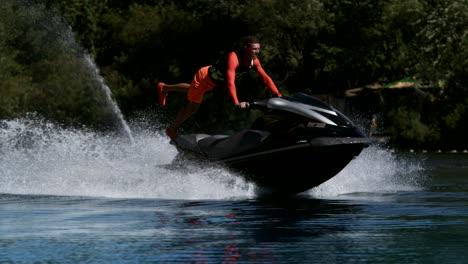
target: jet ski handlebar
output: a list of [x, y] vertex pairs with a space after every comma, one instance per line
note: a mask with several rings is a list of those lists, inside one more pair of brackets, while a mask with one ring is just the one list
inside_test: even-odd
[[249, 102], [250, 108], [261, 109], [267, 109], [268, 107], [268, 100], [270, 99], [262, 99], [260, 100], [254, 100]]
[[283, 98], [273, 97], [274, 98], [255, 100], [249, 102], [250, 107], [262, 110], [271, 109], [282, 109], [284, 110], [286, 104], [291, 103], [287, 100]]

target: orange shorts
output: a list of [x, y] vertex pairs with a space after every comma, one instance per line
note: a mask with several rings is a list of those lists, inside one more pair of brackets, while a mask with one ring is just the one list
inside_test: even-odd
[[217, 85], [213, 83], [213, 82], [210, 78], [208, 72], [208, 68], [212, 66], [207, 66], [202, 68], [195, 74], [195, 75], [193, 80], [189, 88], [187, 97], [190, 102], [199, 103], [197, 104], [201, 103], [205, 92], [208, 91], [213, 90]]

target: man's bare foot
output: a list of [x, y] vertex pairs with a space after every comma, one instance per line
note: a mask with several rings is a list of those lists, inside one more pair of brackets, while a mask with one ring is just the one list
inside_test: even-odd
[[161, 82], [160, 81], [157, 85], [158, 95], [159, 100], [159, 104], [160, 106], [164, 106], [166, 103], [166, 99], [168, 94], [167, 91], [164, 91], [163, 87], [165, 84]]
[[170, 128], [169, 127], [166, 131], [166, 133], [170, 139], [174, 139], [175, 137], [179, 136], [179, 133], [177, 131]]

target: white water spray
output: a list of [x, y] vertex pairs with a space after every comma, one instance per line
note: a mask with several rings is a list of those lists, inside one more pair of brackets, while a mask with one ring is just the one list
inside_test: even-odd
[[112, 93], [110, 89], [106, 84], [103, 77], [100, 74], [99, 69], [94, 61], [88, 53], [84, 53], [84, 59], [89, 69], [94, 72], [94, 77], [98, 82], [100, 89], [104, 92], [107, 102], [111, 107], [113, 111], [116, 116], [118, 122], [123, 131], [129, 139], [131, 143], [134, 143], [134, 139], [131, 131], [121, 111], [116, 102], [113, 98]]
[[[88, 52], [78, 43], [76, 35], [73, 30], [63, 19], [61, 15], [57, 14], [53, 11], [46, 9], [42, 6], [31, 7], [27, 6], [26, 10], [40, 13], [48, 19], [39, 20], [41, 27], [45, 34], [50, 34], [54, 36], [53, 41], [55, 44], [56, 48], [63, 50], [62, 53], [75, 55], [79, 62], [87, 68], [86, 76], [78, 76], [81, 78], [86, 78], [86, 80], [92, 83], [95, 88], [102, 92], [107, 103], [112, 111], [113, 116], [121, 132], [133, 143], [133, 135], [119, 107], [113, 97], [110, 89], [104, 80], [95, 62]], [[41, 43], [41, 45], [49, 45], [49, 43]], [[79, 68], [75, 70], [79, 73]]]
[[253, 185], [245, 182], [241, 178], [231, 174], [226, 170], [218, 168], [209, 168], [179, 171], [168, 170], [157, 166], [170, 163], [176, 153], [175, 148], [169, 144], [167, 137], [142, 130], [135, 132], [134, 143], [124, 142], [118, 137], [103, 136], [87, 131], [63, 129], [40, 118], [0, 121], [0, 193], [35, 195], [96, 196], [123, 198], [205, 199], [225, 199], [235, 197], [252, 197], [254, 193]]
[[343, 199], [347, 197], [351, 198], [368, 199], [374, 194], [378, 196], [382, 194], [403, 191], [412, 191], [421, 189], [425, 180], [424, 168], [419, 161], [398, 158], [398, 156], [383, 149], [372, 146], [363, 150], [360, 155], [349, 163], [347, 167], [337, 175], [323, 184], [315, 188], [309, 192], [312, 196], [320, 198], [338, 198]]

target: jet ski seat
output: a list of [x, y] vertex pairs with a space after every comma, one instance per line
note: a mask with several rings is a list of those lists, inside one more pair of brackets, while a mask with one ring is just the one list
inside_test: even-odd
[[173, 139], [172, 142], [178, 147], [202, 154], [210, 159], [221, 159], [245, 152], [261, 144], [270, 133], [262, 130], [253, 130], [247, 129], [230, 136], [226, 135], [218, 135], [196, 134], [181, 135]]

